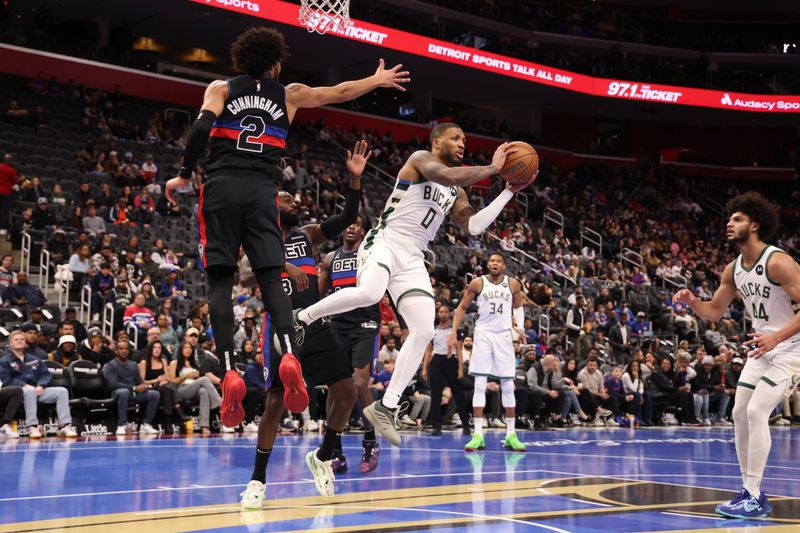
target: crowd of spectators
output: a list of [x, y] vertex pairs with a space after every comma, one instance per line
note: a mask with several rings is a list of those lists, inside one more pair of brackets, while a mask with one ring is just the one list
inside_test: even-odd
[[[719, 283], [719, 273], [736, 252], [723, 242], [721, 214], [702, 209], [687, 192], [711, 192], [676, 175], [659, 181], [650, 166], [584, 166], [571, 171], [545, 165], [531, 194], [530, 212], [512, 202], [483, 236], [476, 238], [447, 223], [431, 247], [443, 256], [461, 249], [458, 261], [430, 265], [437, 310], [455, 308], [467, 281], [482, 274], [488, 250], [502, 248], [524, 287], [525, 336], [516, 340], [518, 404], [514, 421], [504, 421], [498, 386], [490, 384], [487, 415], [493, 425], [556, 426], [571, 423], [614, 425], [638, 420], [640, 424], [689, 423], [727, 425], [735, 382], [743, 364], [739, 346], [746, 328], [741, 304], [734, 304], [719, 324], [707, 324], [670, 300], [675, 286], [686, 284], [707, 299]], [[20, 175], [11, 199], [22, 212], [9, 236], [12, 241], [23, 232], [41, 231], [58, 280], [71, 279], [76, 291], [86, 284], [92, 289], [90, 316], [82, 323], [71, 308], [57, 324], [44, 317], [52, 304], [25, 272], [14, 269], [12, 254], [3, 257], [0, 267], [0, 298], [24, 314], [18, 328], [25, 341], [24, 356], [68, 366], [84, 360], [101, 369], [118, 408], [117, 432], [125, 433], [128, 402], [144, 403], [142, 432], [149, 433], [158, 404], [166, 414], [187, 418], [186, 408], [197, 405], [202, 432], [211, 432], [211, 412], [219, 406], [220, 365], [215, 353], [214, 335], [192, 253], [169, 248], [164, 231], [147, 233], [150, 228], [171, 228], [169, 218], [187, 219], [197, 198], [194, 185], [182, 192], [180, 205], [168, 204], [159, 187], [181, 163], [174, 152], [164, 163], [148, 155], [150, 146], [169, 141], [157, 127], [159, 140], [138, 139], [133, 150], [119, 158], [117, 133], [96, 130], [71, 162], [86, 178], [66, 188], [56, 181], [49, 188], [42, 177]], [[396, 143], [389, 133], [331, 128], [320, 122], [297, 125], [278, 181], [281, 188], [297, 196], [303, 220], [320, 220], [333, 213], [343, 191], [341, 147], [352, 145], [356, 138], [367, 138], [376, 164], [392, 176], [422, 141]], [[263, 397], [260, 345], [262, 301], [259, 291], [236, 286], [231, 296], [235, 309], [239, 366], [248, 384], [244, 430], [253, 431]], [[451, 423], [458, 401], [447, 387], [432, 406], [430, 385], [421, 373], [407, 391], [409, 407], [401, 419], [408, 427], [421, 427], [433, 411]], [[372, 387], [381, 396], [405, 334], [387, 299], [381, 305], [381, 348]], [[785, 232], [780, 243], [790, 249], [795, 243], [798, 212], [790, 206], [800, 195], [796, 189], [782, 191]], [[377, 179], [364, 196], [361, 212], [369, 222], [378, 219], [387, 191]], [[303, 428], [313, 430], [324, 417], [324, 389], [303, 417]], [[498, 191], [492, 187], [471, 189], [469, 198], [478, 209]], [[466, 322], [461, 350], [467, 369], [472, 347], [471, 322]], [[97, 327], [107, 304], [115, 311], [109, 337]], [[564, 225], [541, 224], [543, 210], [550, 208], [564, 214]], [[601, 234], [602, 244], [580, 239], [584, 228]], [[39, 378], [23, 377], [20, 387], [47, 387]], [[61, 412], [59, 422], [63, 435], [70, 436], [71, 421]], [[463, 399], [472, 401], [468, 372], [464, 372]], [[18, 354], [8, 353], [3, 360], [12, 374]], [[68, 98], [69, 90], [49, 91], [39, 96]], [[784, 413], [797, 418], [800, 397]], [[739, 192], [735, 184], [723, 192], [720, 201]], [[485, 154], [472, 153], [471, 162], [485, 163]], [[101, 122], [97, 113], [88, 122], [93, 127]], [[54, 392], [46, 401], [63, 402]]]

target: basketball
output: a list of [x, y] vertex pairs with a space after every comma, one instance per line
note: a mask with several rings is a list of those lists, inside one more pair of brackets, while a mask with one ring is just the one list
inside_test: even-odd
[[506, 181], [512, 184], [526, 183], [539, 168], [539, 159], [538, 154], [532, 146], [524, 142], [519, 141], [515, 141], [511, 143], [511, 150], [499, 175]]

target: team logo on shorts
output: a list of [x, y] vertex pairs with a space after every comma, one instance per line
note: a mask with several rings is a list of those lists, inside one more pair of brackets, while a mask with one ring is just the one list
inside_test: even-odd
[[270, 373], [269, 369], [265, 366], [263, 369], [263, 374], [265, 383], [269, 383], [269, 373]]
[[764, 269], [763, 265], [758, 265], [756, 268], [756, 273], [759, 275], [763, 274], [764, 270]]
[[201, 258], [204, 256], [204, 245], [201, 243], [199, 243], [198, 246], [198, 253]]

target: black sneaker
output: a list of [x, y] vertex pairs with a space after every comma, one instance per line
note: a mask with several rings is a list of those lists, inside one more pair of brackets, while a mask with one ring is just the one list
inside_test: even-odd
[[437, 426], [434, 426], [430, 434], [433, 436], [437, 436], [442, 435], [442, 428]]

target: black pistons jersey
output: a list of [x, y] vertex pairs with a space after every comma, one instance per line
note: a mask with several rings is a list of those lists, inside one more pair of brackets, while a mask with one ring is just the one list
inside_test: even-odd
[[209, 144], [210, 153], [205, 162], [205, 168], [208, 174], [223, 172], [246, 172], [262, 174], [273, 180], [285, 146], [290, 124], [286, 110], [285, 90], [282, 85], [269, 79], [258, 80], [244, 74], [228, 80], [229, 95], [221, 114], [214, 122], [210, 135]]
[[[356, 287], [357, 275], [357, 251], [347, 252], [340, 246], [334, 253], [330, 268], [330, 279], [334, 291], [347, 287]], [[361, 329], [377, 329], [380, 325], [380, 312], [378, 304], [356, 309], [334, 316], [331, 321], [336, 328], [351, 331]]]
[[295, 284], [284, 271], [282, 275], [284, 291], [290, 296], [293, 309], [307, 308], [320, 300], [318, 284], [317, 262], [313, 255], [312, 244], [305, 234], [297, 230], [293, 230], [286, 235], [284, 240], [286, 261], [299, 268], [307, 274], [309, 285], [307, 291], [299, 292]]

